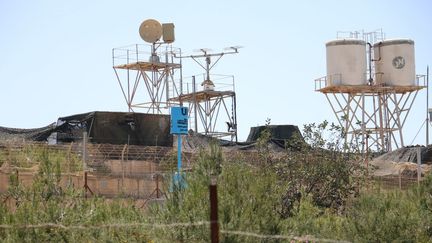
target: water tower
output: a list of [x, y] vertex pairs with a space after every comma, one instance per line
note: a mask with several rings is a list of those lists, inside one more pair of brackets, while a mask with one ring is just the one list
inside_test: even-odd
[[425, 75], [415, 75], [414, 41], [406, 39], [385, 40], [382, 31], [368, 33], [350, 32], [348, 36], [340, 37], [338, 32], [338, 39], [326, 43], [327, 63], [327, 76], [315, 80], [315, 90], [324, 94], [338, 120], [339, 124], [343, 129], [345, 138], [345, 144], [351, 144], [363, 152], [367, 150], [384, 151], [390, 151], [404, 146], [404, 138], [402, 132], [407, 117], [419, 90], [425, 87]]
[[181, 50], [170, 45], [174, 42], [174, 26], [172, 23], [160, 24], [157, 20], [149, 19], [142, 22], [139, 29], [139, 33], [142, 39], [151, 45], [138, 44], [112, 49], [113, 67], [124, 98], [128, 106], [129, 112], [139, 109], [147, 113], [161, 114], [169, 112], [169, 107], [174, 105], [168, 101], [171, 97], [177, 96], [181, 93], [179, 85], [174, 80], [181, 80], [181, 60], [174, 57], [181, 54]]

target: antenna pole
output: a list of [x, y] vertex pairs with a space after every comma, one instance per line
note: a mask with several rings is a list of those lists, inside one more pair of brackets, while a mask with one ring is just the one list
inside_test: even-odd
[[206, 59], [206, 75], [207, 75], [206, 79], [209, 80], [210, 80], [210, 67], [211, 61], [210, 56], [207, 56]]
[[429, 110], [429, 66], [427, 66], [426, 86], [427, 90], [426, 99], [426, 148], [429, 144]]
[[197, 112], [197, 107], [198, 103], [196, 99], [196, 87], [195, 76], [192, 76], [192, 82], [193, 98], [194, 114], [194, 125], [195, 133], [198, 133], [198, 128], [197, 117], [198, 119]]

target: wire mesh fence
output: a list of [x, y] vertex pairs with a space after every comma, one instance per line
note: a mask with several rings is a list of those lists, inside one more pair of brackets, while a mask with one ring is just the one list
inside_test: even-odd
[[[65, 187], [84, 188], [87, 196], [101, 196], [105, 198], [125, 198], [135, 200], [137, 206], [144, 207], [150, 200], [163, 201], [167, 190], [166, 180], [172, 175], [172, 170], [176, 163], [176, 148], [169, 147], [98, 144], [75, 143], [51, 145], [43, 143], [16, 143], [0, 144], [0, 194], [8, 190], [10, 176], [15, 174], [20, 184], [30, 186], [38, 174], [39, 165], [46, 157], [61, 164], [61, 185]], [[125, 228], [145, 228], [143, 229], [186, 227], [208, 227], [211, 222], [207, 221], [185, 222], [174, 222], [167, 224], [162, 224], [142, 222], [130, 223], [89, 225], [73, 224], [68, 225], [49, 223], [14, 225], [0, 225], [0, 230], [4, 230], [57, 229], [68, 231], [95, 230], [110, 228], [120, 229]], [[284, 240], [306, 242], [310, 241], [327, 242], [344, 242], [337, 240], [318, 238], [311, 236], [299, 236], [279, 234], [269, 235], [261, 232], [245, 231], [228, 228], [220, 228], [221, 237], [235, 236], [250, 242], [265, 240], [271, 241]], [[417, 174], [404, 173], [402, 170], [398, 175], [364, 178], [370, 181], [375, 188], [404, 190], [419, 183]], [[225, 158], [234, 162], [238, 155], [249, 162], [259, 161], [260, 155], [255, 151], [230, 151]], [[185, 169], [190, 169], [198, 156], [196, 151], [188, 151], [183, 153]], [[11, 200], [2, 197], [4, 203], [14, 204]]]
[[[37, 174], [40, 163], [44, 156], [48, 156], [61, 164], [61, 184], [65, 186], [71, 186], [75, 188], [82, 188], [86, 186], [94, 195], [103, 196], [108, 198], [119, 197], [127, 197], [137, 199], [150, 199], [154, 197], [158, 198], [163, 195], [166, 186], [163, 182], [172, 175], [176, 162], [176, 148], [170, 147], [102, 144], [82, 143], [73, 143], [49, 145], [45, 143], [29, 142], [16, 142], [10, 143], [0, 143], [0, 194], [8, 190], [9, 178], [12, 173], [17, 173], [19, 181], [24, 185], [30, 185]], [[420, 178], [414, 173], [405, 173], [403, 171], [396, 175], [375, 177], [371, 175], [368, 179], [376, 188], [404, 190], [417, 184]], [[234, 161], [238, 156], [252, 163], [261, 159], [256, 151], [245, 151], [238, 152], [232, 151], [227, 153], [226, 158]], [[198, 155], [197, 151], [185, 150], [182, 156], [184, 160], [183, 165], [184, 170], [190, 170]], [[83, 176], [86, 171], [88, 176]]]
[[[171, 175], [176, 161], [176, 151], [171, 147], [123, 145], [101, 144], [76, 143], [49, 145], [45, 143], [15, 143], [0, 143], [0, 193], [6, 192], [8, 188], [10, 175], [15, 174], [22, 185], [31, 185], [38, 172], [40, 163], [44, 160], [44, 156], [49, 156], [50, 159], [59, 163], [61, 170], [61, 185], [76, 188], [85, 188], [94, 195], [102, 196], [107, 198], [122, 197], [141, 199], [160, 198], [164, 193], [164, 185], [163, 181]], [[192, 153], [183, 151], [184, 169], [187, 170], [191, 167]]]

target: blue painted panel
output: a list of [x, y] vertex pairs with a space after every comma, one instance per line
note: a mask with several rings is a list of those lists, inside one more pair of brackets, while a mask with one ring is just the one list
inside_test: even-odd
[[172, 107], [171, 110], [171, 131], [170, 129], [171, 134], [187, 134], [188, 132], [188, 108], [186, 107]]

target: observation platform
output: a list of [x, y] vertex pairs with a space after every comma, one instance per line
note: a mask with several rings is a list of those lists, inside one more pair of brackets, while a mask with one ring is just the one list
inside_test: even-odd
[[174, 63], [156, 62], [146, 62], [141, 61], [137, 62], [113, 66], [114, 68], [119, 69], [124, 69], [141, 71], [147, 71], [162, 70], [167, 68], [171, 69], [176, 68], [181, 68], [181, 64]]
[[340, 93], [357, 94], [362, 93], [367, 94], [388, 93], [392, 93], [403, 94], [420, 90], [426, 87], [426, 75], [416, 75], [415, 82], [411, 83], [414, 85], [391, 85], [380, 83], [379, 84], [367, 85], [365, 80], [363, 85], [331, 85], [332, 76], [326, 76], [316, 79], [315, 80], [315, 91], [323, 93]]
[[181, 56], [181, 50], [170, 45], [159, 47], [152, 52], [153, 48], [151, 45], [134, 44], [127, 46], [115, 48], [112, 51], [112, 65], [114, 69], [120, 69], [142, 71], [152, 71], [168, 69], [174, 69], [181, 68], [180, 60], [175, 57]]
[[353, 94], [360, 93], [370, 94], [381, 93], [399, 93], [401, 94], [415, 91], [420, 90], [426, 87], [427, 86], [389, 86], [371, 85], [373, 86], [367, 85], [351, 85], [353, 86], [345, 85], [341, 85], [339, 86], [330, 86], [316, 89], [315, 91], [323, 93], [349, 93]]
[[212, 91], [208, 90], [206, 91], [200, 91], [193, 93], [183, 94], [176, 97], [170, 98], [169, 101], [174, 102], [181, 102], [179, 101], [186, 102], [195, 102], [193, 101], [199, 102], [207, 100], [211, 100], [213, 98], [223, 98], [228, 97], [235, 96], [235, 92], [233, 91]]

